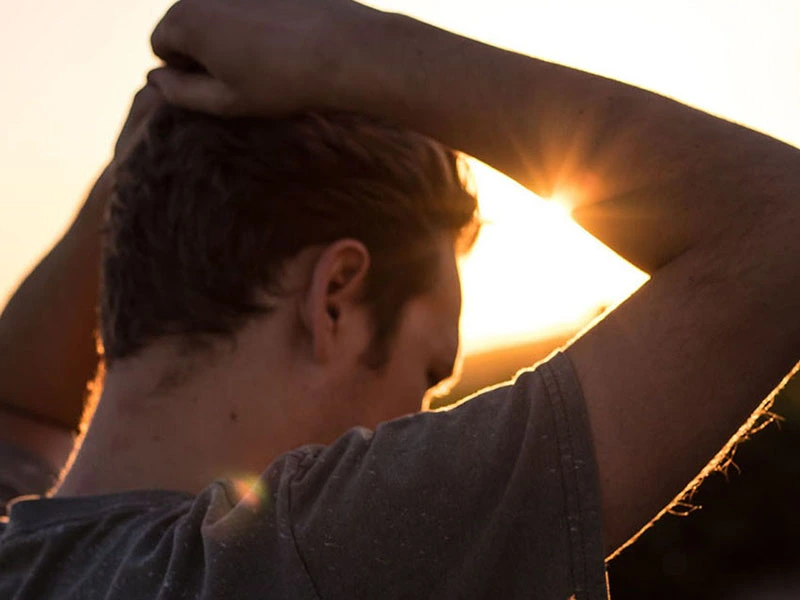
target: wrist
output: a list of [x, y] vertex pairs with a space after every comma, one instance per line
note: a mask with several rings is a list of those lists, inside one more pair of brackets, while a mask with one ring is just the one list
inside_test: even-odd
[[409, 45], [409, 30], [420, 23], [400, 14], [380, 11], [358, 4], [359, 10], [353, 12], [329, 43], [320, 48], [321, 79], [326, 82], [325, 89], [326, 95], [321, 99], [324, 107], [339, 110], [364, 113], [390, 120], [399, 121], [396, 106], [402, 100], [400, 92], [403, 88], [405, 64], [404, 54], [414, 50]]
[[[473, 125], [475, 115], [473, 93], [484, 81], [473, 71], [474, 62], [482, 57], [486, 63], [486, 53], [504, 52], [398, 13], [372, 11], [370, 15], [356, 22], [357, 29], [348, 32], [349, 51], [341, 54], [344, 67], [331, 85], [336, 103], [332, 108], [368, 114], [427, 135], [460, 150], [470, 151], [462, 145], [463, 131]], [[481, 73], [492, 72], [481, 64]]]

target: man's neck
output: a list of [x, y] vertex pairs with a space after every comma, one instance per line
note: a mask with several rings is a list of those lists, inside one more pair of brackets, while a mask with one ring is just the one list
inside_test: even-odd
[[[59, 496], [94, 495], [144, 489], [162, 489], [196, 493], [216, 479], [257, 476], [280, 454], [302, 444], [327, 441], [315, 423], [306, 418], [315, 411], [302, 410], [284, 376], [301, 380], [279, 361], [272, 365], [269, 357], [260, 356], [261, 368], [255, 370], [250, 364], [238, 369], [237, 361], [254, 359], [246, 353], [237, 352], [188, 365], [182, 370], [166, 371], [164, 356], [157, 350], [140, 359], [131, 360], [114, 366], [106, 375], [102, 395], [83, 443], [57, 492]], [[257, 378], [247, 378], [246, 373], [255, 373]]]

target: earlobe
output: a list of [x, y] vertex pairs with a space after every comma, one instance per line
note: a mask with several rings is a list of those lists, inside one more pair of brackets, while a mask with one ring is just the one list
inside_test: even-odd
[[349, 315], [358, 308], [370, 263], [370, 254], [362, 242], [350, 239], [342, 239], [324, 249], [311, 270], [310, 282], [304, 301], [303, 320], [312, 341], [313, 359], [321, 364], [328, 362], [340, 352], [343, 341], [346, 337], [342, 329], [350, 326]]

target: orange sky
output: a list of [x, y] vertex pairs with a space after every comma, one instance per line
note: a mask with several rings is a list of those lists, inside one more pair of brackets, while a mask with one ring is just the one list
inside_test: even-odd
[[[664, 3], [627, 0], [498, 0], [480, 4], [441, 0], [373, 1], [374, 6], [403, 10], [434, 23], [498, 45], [635, 83], [761, 130], [800, 146], [800, 3], [796, 0], [673, 0]], [[4, 81], [0, 104], [0, 299], [8, 295], [16, 282], [67, 223], [91, 179], [107, 159], [131, 95], [153, 62], [147, 43], [148, 32], [170, 3], [164, 0], [138, 0], [129, 4], [94, 0], [41, 0], [5, 4], [0, 66]], [[466, 351], [516, 337], [526, 337], [568, 324], [629, 294], [645, 278], [589, 237], [560, 213], [488, 169], [476, 167], [483, 212], [489, 222], [471, 258], [464, 265], [465, 300], [463, 326]]]

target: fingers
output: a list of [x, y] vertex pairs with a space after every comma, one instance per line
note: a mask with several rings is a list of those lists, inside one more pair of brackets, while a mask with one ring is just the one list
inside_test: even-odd
[[187, 0], [178, 0], [167, 12], [156, 27], [151, 36], [151, 45], [154, 53], [167, 64], [185, 68], [202, 63], [202, 50], [205, 38], [209, 29], [207, 21], [209, 1], [196, 0], [191, 2]]
[[206, 73], [190, 72], [171, 67], [163, 67], [151, 71], [148, 75], [148, 82], [157, 88], [167, 102], [191, 110], [213, 114], [219, 116], [232, 116], [239, 112], [235, 95], [229, 87]]
[[223, 116], [232, 115], [234, 107], [234, 94], [225, 84], [209, 76], [203, 65], [203, 47], [209, 32], [214, 29], [211, 16], [214, 0], [179, 0], [168, 11], [156, 27], [151, 37], [151, 43], [154, 53], [168, 65], [150, 72], [148, 82], [157, 88], [168, 102], [192, 110]]

